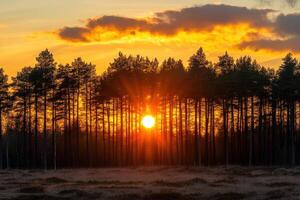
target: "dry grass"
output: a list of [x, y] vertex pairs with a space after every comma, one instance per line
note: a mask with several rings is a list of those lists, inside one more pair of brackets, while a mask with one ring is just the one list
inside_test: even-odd
[[27, 187], [24, 187], [19, 189], [19, 192], [22, 193], [44, 193], [44, 188], [40, 186], [31, 186]]

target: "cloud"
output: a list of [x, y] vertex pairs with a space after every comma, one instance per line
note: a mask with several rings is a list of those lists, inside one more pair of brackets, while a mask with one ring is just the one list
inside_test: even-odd
[[[193, 32], [197, 32], [211, 29], [218, 25], [229, 25], [233, 24], [246, 23], [253, 27], [270, 27], [272, 24], [268, 18], [269, 13], [274, 11], [270, 9], [251, 9], [244, 7], [225, 5], [203, 5], [205, 6], [200, 6], [185, 8], [178, 10], [169, 10], [162, 12], [155, 13], [154, 16], [143, 19], [122, 17], [123, 16], [103, 16], [99, 18], [89, 19], [86, 25], [82, 27], [65, 27], [59, 30], [58, 33], [59, 37], [65, 40], [79, 42], [77, 41], [83, 42], [100, 41], [107, 37], [103, 36], [109, 31], [113, 31], [119, 33], [113, 37], [109, 37], [108, 39], [120, 37], [127, 35], [134, 34], [137, 32], [145, 32], [156, 35], [156, 34], [168, 36], [175, 36], [179, 31]], [[91, 37], [92, 34], [96, 37]]]
[[[283, 2], [287, 4], [291, 7], [293, 8], [294, 7], [298, 4], [299, 0], [284, 0]], [[267, 4], [268, 5], [272, 4], [275, 0], [258, 0], [263, 4]]]
[[286, 35], [299, 35], [300, 33], [300, 14], [298, 13], [294, 13], [296, 14], [290, 14], [286, 15], [280, 14], [277, 18], [275, 23], [276, 31], [281, 34]]
[[70, 41], [76, 42], [77, 41], [87, 42], [87, 40], [85, 36], [85, 34], [89, 33], [89, 29], [80, 27], [64, 27], [63, 29], [59, 30], [59, 33], [60, 37]]
[[138, 28], [148, 26], [148, 22], [146, 20], [142, 20], [131, 18], [116, 16], [105, 16], [98, 18], [89, 20], [87, 25], [86, 26], [91, 29], [93, 28], [100, 27], [111, 27], [122, 30], [125, 30], [129, 28]]
[[294, 14], [286, 14], [288, 15], [281, 14], [277, 17], [273, 24], [273, 31], [277, 38], [278, 39], [268, 39], [268, 38], [261, 35], [256, 36], [258, 37], [254, 37], [249, 41], [243, 41], [238, 47], [243, 49], [245, 48], [249, 48], [257, 50], [263, 49], [275, 51], [281, 51], [286, 50], [296, 52], [300, 52], [300, 14], [296, 13], [292, 13]]
[[299, 47], [300, 41], [300, 36], [297, 36], [286, 39], [281, 39], [273, 40], [263, 39], [244, 42], [243, 42], [237, 46], [242, 49], [251, 47], [249, 48], [256, 50], [261, 50], [261, 49], [273, 51], [283, 51], [283, 50], [287, 51], [291, 51], [295, 52], [300, 53], [300, 45]]
[[160, 20], [165, 18], [169, 23], [175, 27], [196, 28], [208, 27], [216, 25], [222, 25], [238, 23], [243, 22], [248, 23], [254, 26], [260, 26], [258, 27], [269, 25], [270, 23], [267, 17], [268, 12], [269, 13], [274, 11], [270, 9], [249, 9], [245, 7], [241, 7], [226, 5], [206, 5], [199, 7], [195, 7], [185, 8], [179, 11], [167, 11], [159, 13], [156, 13], [156, 17]]
[[295, 7], [298, 2], [298, 0], [285, 0], [291, 7]]
[[[246, 36], [240, 39], [238, 43], [228, 44], [245, 50], [247, 48], [256, 50], [265, 49], [273, 51], [279, 51], [286, 50], [300, 52], [300, 21], [300, 13], [281, 14], [269, 9], [252, 9], [244, 7], [235, 6], [220, 4], [210, 4], [206, 5], [185, 8], [178, 10], [168, 10], [156, 13], [150, 17], [142, 18], [133, 18], [111, 15], [88, 19], [85, 25], [76, 27], [67, 26], [57, 31], [58, 36], [64, 40], [72, 42], [80, 42], [84, 43], [93, 42], [109, 42], [119, 40], [124, 38], [127, 42], [128, 37], [132, 36], [136, 38], [145, 32], [149, 38], [156, 36], [161, 36], [173, 38], [184, 32], [191, 36], [193, 34], [212, 34], [214, 28], [219, 27], [225, 32], [225, 26], [244, 24], [249, 25], [249, 31], [245, 32]], [[273, 20], [268, 17], [271, 13], [276, 13], [277, 17]], [[218, 41], [218, 37], [224, 37], [221, 33], [218, 35], [214, 35], [214, 41]], [[286, 1], [291, 5], [298, 3], [294, 0]], [[268, 0], [263, 0], [271, 3], [274, 1]], [[236, 34], [242, 34], [241, 31]]]

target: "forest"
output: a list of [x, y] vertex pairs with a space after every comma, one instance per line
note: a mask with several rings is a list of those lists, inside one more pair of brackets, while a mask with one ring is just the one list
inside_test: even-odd
[[[216, 63], [208, 61], [202, 47], [189, 59], [186, 67], [180, 59], [168, 58], [159, 63], [157, 59], [151, 59], [139, 55], [135, 56], [120, 53], [100, 76], [96, 72], [96, 66], [79, 57], [69, 64], [61, 65], [56, 62], [52, 53], [46, 49], [37, 56], [35, 65], [25, 67], [10, 79], [1, 67], [0, 74], [0, 168], [19, 168], [23, 169], [36, 168], [47, 169], [93, 167], [119, 167], [149, 165], [192, 166], [239, 165], [251, 166], [264, 165], [277, 165], [294, 166], [300, 164], [300, 66], [298, 60], [290, 53], [283, 58], [281, 66], [276, 70], [262, 66], [249, 56], [245, 56], [235, 59], [226, 52], [218, 58]], [[147, 129], [141, 125], [141, 118], [146, 115], [155, 116], [156, 124], [152, 129]]]

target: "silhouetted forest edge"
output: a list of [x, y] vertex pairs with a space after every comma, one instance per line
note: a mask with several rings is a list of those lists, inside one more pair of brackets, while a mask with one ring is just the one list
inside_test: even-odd
[[[148, 165], [181, 165], [190, 166], [239, 165], [294, 166], [300, 164], [300, 66], [298, 60], [290, 53], [285, 56], [277, 71], [262, 66], [249, 56], [243, 56], [235, 60], [227, 52], [219, 57], [216, 63], [208, 61], [202, 48], [189, 58], [188, 64], [185, 68], [182, 61], [174, 58], [168, 58], [159, 64], [158, 60], [140, 56], [128, 56], [121, 53], [110, 63], [106, 71], [100, 75], [96, 74], [95, 65], [84, 61], [79, 57], [70, 64], [61, 65], [56, 63], [52, 54], [47, 48], [38, 55], [35, 66], [25, 66], [10, 82], [2, 67], [0, 71], [0, 168], [42, 168], [47, 169], [89, 167], [117, 167]], [[154, 129], [145, 129], [141, 124], [141, 118], [147, 114], [151, 114], [157, 119]]]

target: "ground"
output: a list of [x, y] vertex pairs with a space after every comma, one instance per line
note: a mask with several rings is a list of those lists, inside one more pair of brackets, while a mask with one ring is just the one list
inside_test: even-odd
[[0, 199], [23, 200], [36, 200], [40, 199], [51, 200], [87, 199], [122, 200], [184, 200], [203, 199], [211, 200], [266, 199], [300, 199], [300, 168], [287, 169], [285, 168], [251, 168], [232, 166], [227, 168], [223, 167], [210, 167], [204, 168], [182, 167], [148, 167], [126, 168], [83, 169], [65, 169], [44, 171], [40, 170], [8, 170], [0, 171]]

